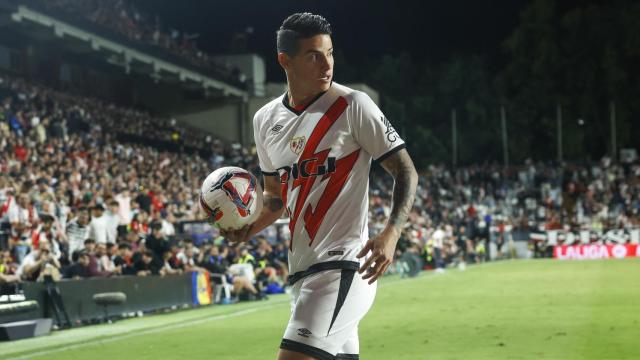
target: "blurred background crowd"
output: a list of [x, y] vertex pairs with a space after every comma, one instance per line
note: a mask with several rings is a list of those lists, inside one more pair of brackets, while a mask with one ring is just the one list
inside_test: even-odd
[[[62, 92], [18, 78], [2, 76], [0, 82], [0, 247], [2, 254], [0, 268], [4, 281], [36, 281], [45, 274], [55, 273], [64, 278], [133, 275], [163, 275], [205, 270], [219, 275], [238, 292], [261, 298], [266, 291], [281, 291], [286, 286], [288, 235], [288, 226], [272, 226], [242, 247], [230, 246], [215, 228], [207, 228], [203, 237], [186, 232], [184, 224], [198, 223], [197, 197], [201, 182], [211, 170], [224, 165], [240, 166], [259, 174], [254, 150], [221, 140], [186, 127], [171, 119], [157, 119], [147, 113], [76, 94]], [[589, 164], [526, 163], [507, 168], [492, 163], [454, 168], [435, 164], [422, 171], [416, 200], [409, 222], [398, 245], [398, 258], [411, 253], [421, 269], [424, 265], [442, 271], [448, 266], [514, 256], [511, 252], [513, 241], [525, 241], [531, 244], [531, 256], [545, 256], [544, 250], [538, 253], [530, 234], [549, 230], [605, 232], [610, 229], [634, 229], [640, 226], [640, 167], [638, 163], [618, 164], [604, 158], [601, 162]], [[375, 167], [371, 176], [370, 211], [370, 237], [383, 228], [391, 207], [392, 179]], [[235, 265], [249, 264], [253, 270], [248, 272]], [[592, 241], [602, 241], [602, 236], [595, 236]]]

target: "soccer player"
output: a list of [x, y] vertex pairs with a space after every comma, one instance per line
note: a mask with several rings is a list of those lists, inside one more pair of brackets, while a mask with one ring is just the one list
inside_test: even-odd
[[[264, 208], [256, 222], [239, 230], [223, 232], [232, 241], [245, 241], [278, 219], [286, 210], [292, 237], [289, 252], [289, 283], [292, 287], [292, 312], [278, 352], [278, 360], [335, 359], [359, 359], [358, 325], [373, 303], [377, 280], [392, 262], [396, 244], [411, 208], [417, 183], [417, 173], [401, 138], [373, 101], [366, 94], [333, 82], [333, 49], [330, 24], [322, 17], [308, 13], [298, 13], [288, 16], [277, 33], [277, 59], [287, 75], [288, 91], [262, 108], [254, 116], [254, 136], [261, 169], [264, 175]], [[368, 197], [370, 165], [372, 160], [382, 165], [394, 178], [393, 205], [387, 225], [377, 237], [368, 240]]]

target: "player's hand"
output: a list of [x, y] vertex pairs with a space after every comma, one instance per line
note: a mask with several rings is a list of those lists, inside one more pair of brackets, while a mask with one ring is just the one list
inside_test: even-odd
[[246, 225], [239, 229], [229, 229], [225, 230], [221, 229], [220, 232], [229, 242], [237, 244], [238, 243], [246, 242], [249, 240], [250, 236], [249, 236], [252, 225]]
[[400, 235], [395, 227], [390, 227], [385, 229], [382, 233], [375, 237], [368, 240], [363, 249], [357, 254], [357, 258], [361, 258], [370, 253], [369, 257], [358, 271], [361, 274], [366, 271], [366, 275], [362, 276], [363, 280], [370, 279], [367, 284], [371, 284], [374, 282], [385, 273], [388, 267], [392, 263], [397, 241], [398, 241]]

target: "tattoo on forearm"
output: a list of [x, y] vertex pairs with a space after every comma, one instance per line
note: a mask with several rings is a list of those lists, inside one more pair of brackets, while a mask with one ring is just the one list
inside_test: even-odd
[[380, 163], [394, 178], [395, 182], [393, 192], [393, 202], [390, 216], [389, 217], [389, 223], [401, 232], [403, 229], [413, 205], [417, 184], [417, 175], [412, 161], [406, 150], [402, 150]]
[[276, 212], [282, 209], [283, 207], [283, 203], [281, 198], [277, 197], [270, 196], [266, 196], [264, 199], [264, 205], [268, 210], [272, 212]]

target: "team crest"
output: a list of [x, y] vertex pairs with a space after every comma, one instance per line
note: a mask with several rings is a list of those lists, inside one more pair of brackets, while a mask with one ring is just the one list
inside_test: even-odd
[[306, 138], [303, 136], [299, 136], [301, 137], [295, 137], [290, 140], [290, 148], [295, 154], [299, 155], [302, 151], [304, 148], [306, 142]]

